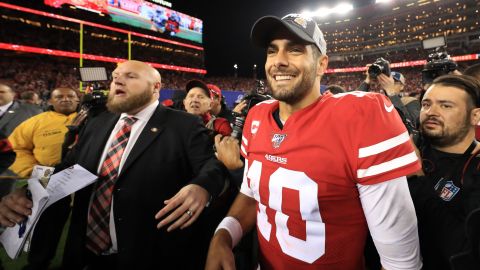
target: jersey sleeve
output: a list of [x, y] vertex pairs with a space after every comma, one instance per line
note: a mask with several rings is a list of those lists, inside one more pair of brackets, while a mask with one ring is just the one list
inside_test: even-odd
[[254, 107], [249, 113], [246, 118], [243, 129], [240, 147], [240, 154], [244, 157], [245, 161], [244, 171], [243, 176], [243, 180], [241, 185], [240, 192], [249, 197], [253, 198], [254, 196], [253, 192], [250, 186], [250, 181], [247, 177], [247, 173], [250, 165], [249, 158], [249, 143], [252, 137], [252, 132], [255, 128], [255, 126], [252, 126], [252, 115], [256, 111]]
[[365, 185], [378, 183], [410, 174], [419, 170], [421, 166], [408, 133], [399, 115], [390, 100], [382, 95], [374, 93], [368, 93], [357, 104], [355, 112], [358, 120], [352, 126], [356, 129], [351, 131], [354, 135], [354, 154], [357, 153], [354, 171], [357, 183]]

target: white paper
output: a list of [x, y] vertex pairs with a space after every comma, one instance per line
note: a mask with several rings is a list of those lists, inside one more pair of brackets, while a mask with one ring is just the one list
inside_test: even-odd
[[0, 236], [0, 241], [3, 245], [6, 251], [10, 258], [14, 259], [18, 257], [20, 253], [25, 242], [28, 238], [30, 231], [37, 221], [40, 215], [43, 211], [48, 200], [48, 194], [47, 192], [40, 183], [38, 179], [33, 178], [28, 180], [28, 187], [32, 195], [32, 199], [33, 205], [32, 210], [32, 214], [28, 217], [25, 231], [22, 237], [19, 236], [19, 229], [20, 227], [18, 223], [13, 227], [6, 228], [4, 232]]
[[73, 193], [94, 182], [98, 177], [87, 170], [77, 164], [73, 166], [59, 172], [51, 176], [46, 189], [49, 195], [49, 200], [47, 204], [47, 207], [59, 200]]
[[33, 233], [36, 223], [44, 210], [55, 202], [73, 193], [94, 182], [98, 177], [77, 164], [60, 172], [51, 176], [46, 189], [40, 184], [38, 176], [28, 180], [28, 188], [32, 195], [32, 203], [33, 201], [32, 213], [28, 218], [24, 235], [19, 238], [19, 225], [17, 224], [13, 227], [6, 228], [4, 232], [0, 236], [0, 241], [3, 245], [9, 257], [13, 259], [17, 258], [21, 251], [23, 246], [28, 238], [30, 233]]

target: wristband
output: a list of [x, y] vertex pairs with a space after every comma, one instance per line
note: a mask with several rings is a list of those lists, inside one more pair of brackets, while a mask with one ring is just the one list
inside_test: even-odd
[[241, 226], [239, 222], [236, 218], [230, 216], [226, 216], [220, 223], [215, 231], [215, 234], [218, 230], [223, 229], [225, 229], [230, 235], [232, 239], [232, 248], [236, 246], [241, 239], [243, 235], [243, 231]]

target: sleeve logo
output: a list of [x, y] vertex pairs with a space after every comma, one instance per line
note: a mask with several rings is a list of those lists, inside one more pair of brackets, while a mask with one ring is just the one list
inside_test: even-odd
[[390, 106], [387, 106], [384, 102], [384, 107], [387, 112], [390, 113], [392, 110], [393, 112], [394, 106], [392, 103]]
[[261, 122], [257, 120], [253, 120], [251, 124], [251, 134], [254, 135], [256, 134], [259, 128], [260, 123]]

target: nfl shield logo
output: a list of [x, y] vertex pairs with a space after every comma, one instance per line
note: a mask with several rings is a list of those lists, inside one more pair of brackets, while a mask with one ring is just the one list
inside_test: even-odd
[[436, 184], [435, 188], [437, 191], [441, 199], [445, 201], [451, 201], [460, 190], [460, 188], [455, 185], [452, 180], [447, 180], [443, 178], [441, 178], [439, 182]]
[[272, 145], [275, 149], [279, 148], [281, 144], [284, 140], [286, 138], [286, 134], [274, 134], [271, 141], [272, 141]]

